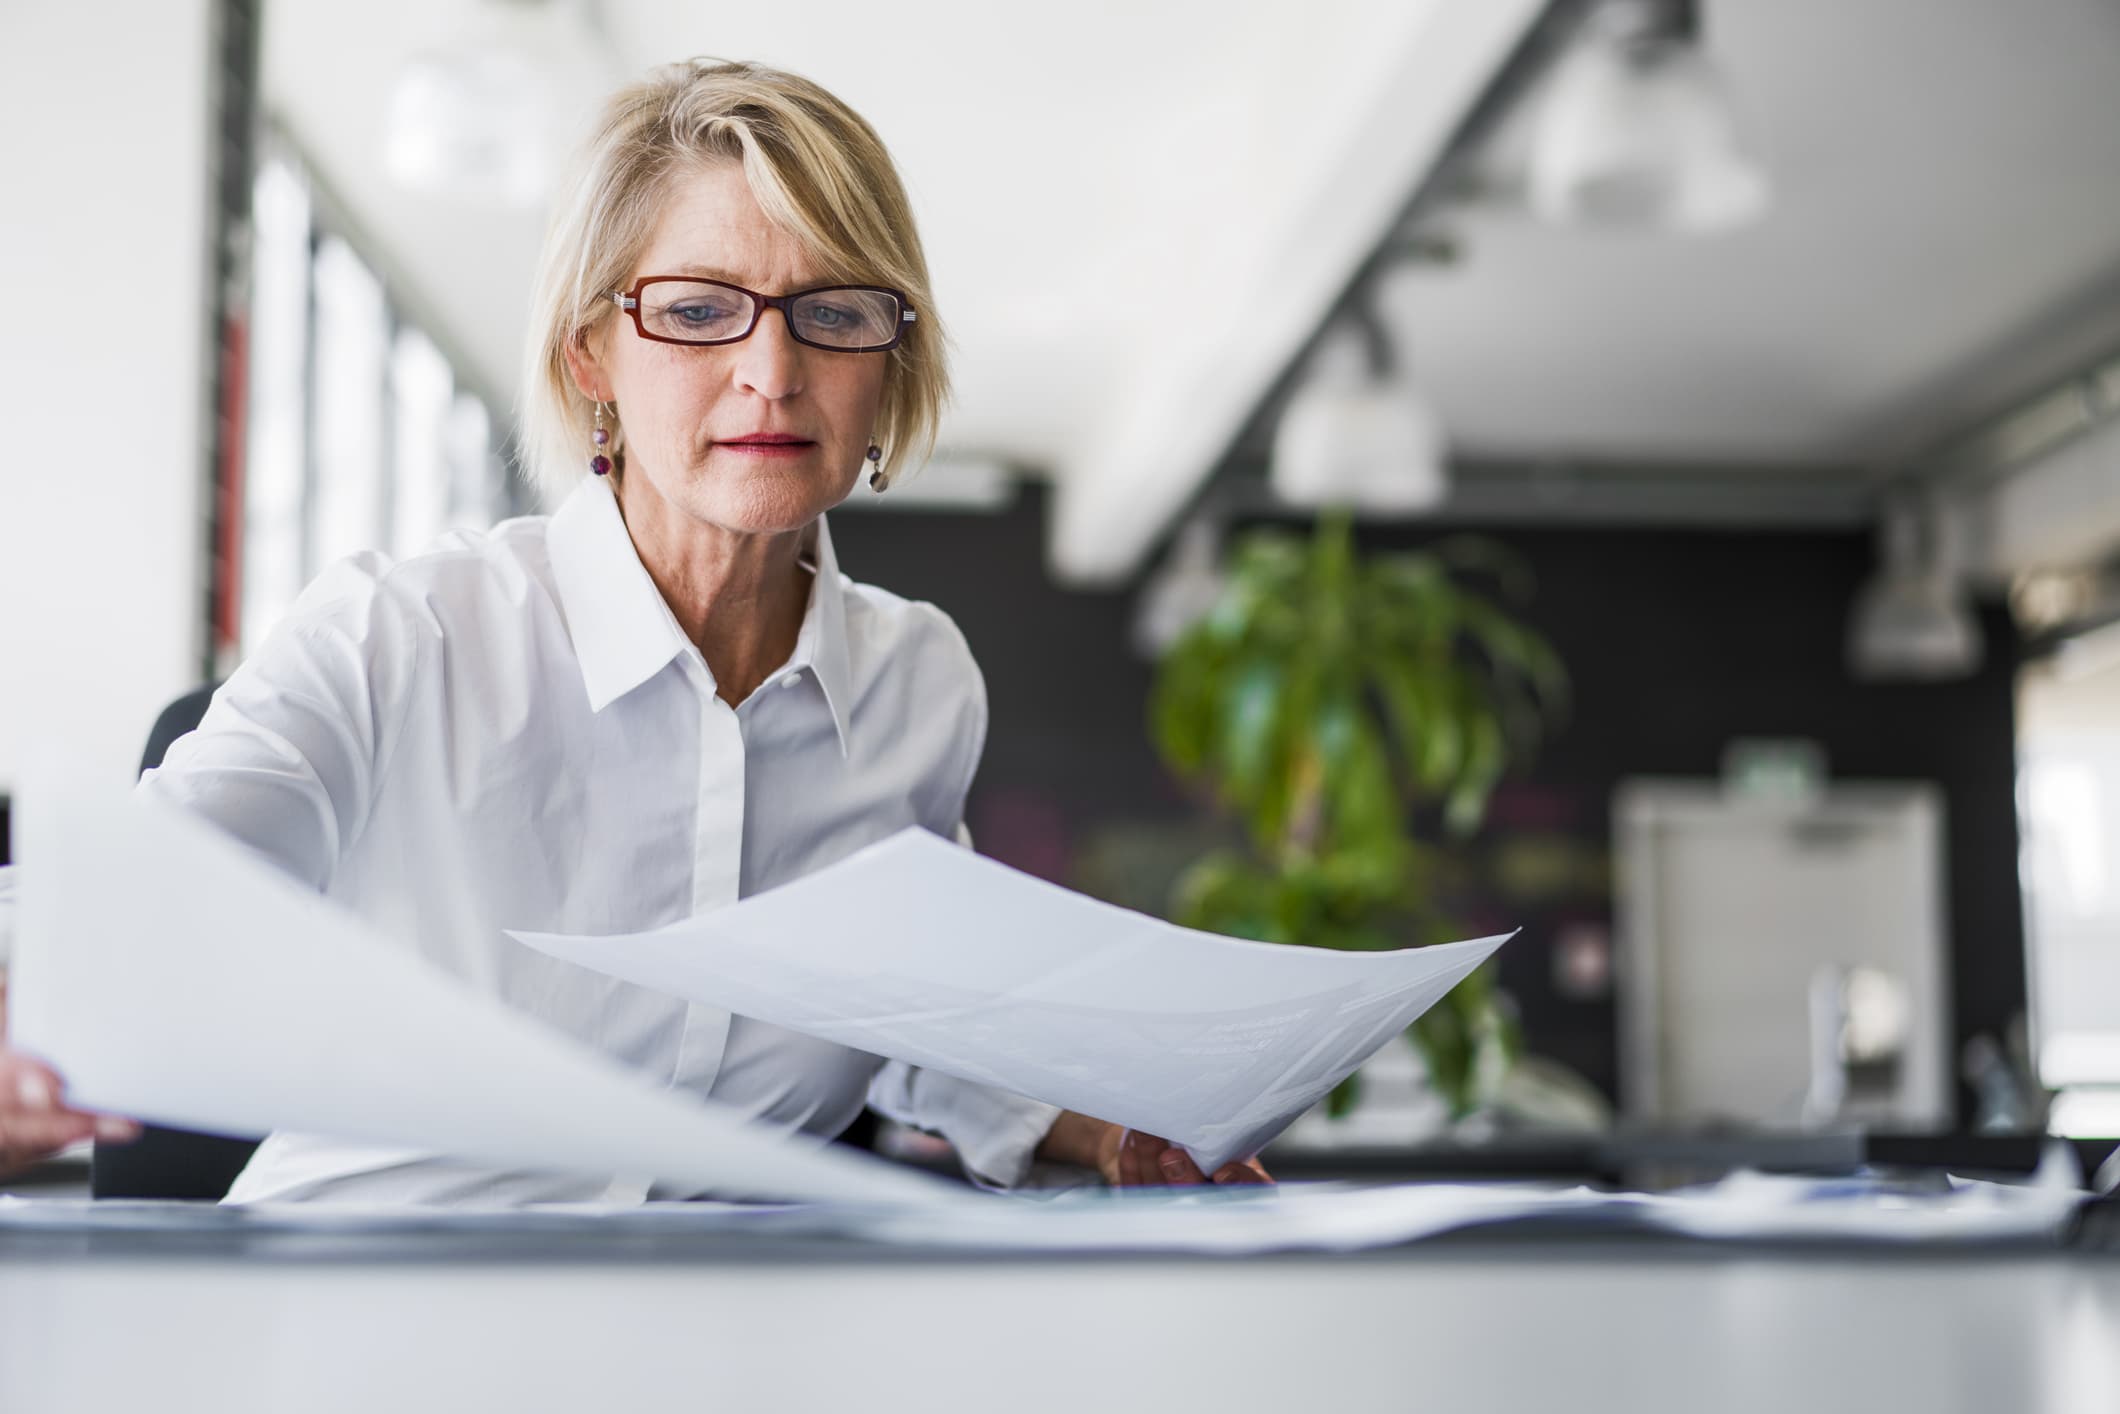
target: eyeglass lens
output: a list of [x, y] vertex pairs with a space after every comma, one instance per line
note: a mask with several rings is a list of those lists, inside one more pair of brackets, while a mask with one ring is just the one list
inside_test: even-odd
[[[757, 301], [740, 290], [711, 282], [670, 281], [646, 284], [639, 297], [639, 312], [644, 328], [653, 335], [682, 341], [707, 343], [737, 339], [749, 331], [758, 312]], [[786, 309], [791, 333], [802, 342], [838, 350], [858, 350], [889, 345], [896, 336], [901, 313], [897, 297], [885, 291], [852, 289], [810, 292], [797, 296]]]

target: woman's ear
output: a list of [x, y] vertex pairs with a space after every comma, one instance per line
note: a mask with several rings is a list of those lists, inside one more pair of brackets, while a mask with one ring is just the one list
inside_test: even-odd
[[599, 329], [593, 328], [578, 331], [562, 343], [562, 352], [569, 372], [578, 390], [591, 401], [614, 401], [614, 395], [600, 356]]

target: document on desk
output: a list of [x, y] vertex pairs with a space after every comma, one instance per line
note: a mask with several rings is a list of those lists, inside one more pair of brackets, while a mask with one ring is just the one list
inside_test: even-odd
[[1490, 956], [1509, 935], [1400, 951], [1348, 953], [1247, 941], [1190, 930], [1040, 881], [918, 829], [908, 829], [803, 879], [656, 931], [599, 937], [516, 932], [511, 935], [545, 953], [614, 976], [829, 1041], [993, 1086], [1162, 1136], [1187, 1148], [1206, 1172], [1254, 1153]]
[[72, 1103], [181, 1127], [249, 1135], [282, 1128], [516, 1168], [671, 1181], [742, 1196], [865, 1203], [972, 1201], [967, 1190], [850, 1151], [797, 1144], [751, 1126], [733, 1112], [666, 1090], [553, 1030], [465, 987], [179, 809], [63, 775], [38, 780], [18, 801], [21, 911], [11, 992], [12, 1044], [48, 1059], [66, 1076]]

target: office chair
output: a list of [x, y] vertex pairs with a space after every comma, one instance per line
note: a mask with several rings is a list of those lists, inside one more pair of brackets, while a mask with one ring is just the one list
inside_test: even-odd
[[[223, 1136], [149, 1125], [133, 1144], [94, 1146], [91, 1169], [91, 1191], [94, 1198], [221, 1200], [261, 1140]], [[141, 774], [159, 765], [172, 742], [197, 726], [217, 685], [208, 685], [182, 696], [165, 709], [154, 724], [140, 767]]]

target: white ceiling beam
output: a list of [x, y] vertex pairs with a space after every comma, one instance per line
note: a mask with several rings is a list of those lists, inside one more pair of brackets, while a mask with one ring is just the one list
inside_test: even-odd
[[[1359, 129], [1333, 152], [1322, 153], [1314, 174], [1288, 174], [1286, 197], [1274, 206], [1279, 229], [1251, 247], [1272, 255], [1235, 285], [1207, 251], [1198, 271], [1174, 270], [1169, 306], [1185, 313], [1162, 324], [1167, 347], [1137, 383], [1112, 390], [1118, 404], [1056, 470], [1056, 509], [1049, 552], [1055, 576], [1072, 583], [1109, 583], [1125, 579], [1218, 462], [1232, 439], [1374, 247], [1388, 235], [1414, 189], [1446, 154], [1455, 132], [1545, 9], [1544, 0], [1433, 0]], [[1249, 291], [1245, 299], [1216, 298], [1202, 280]]]

